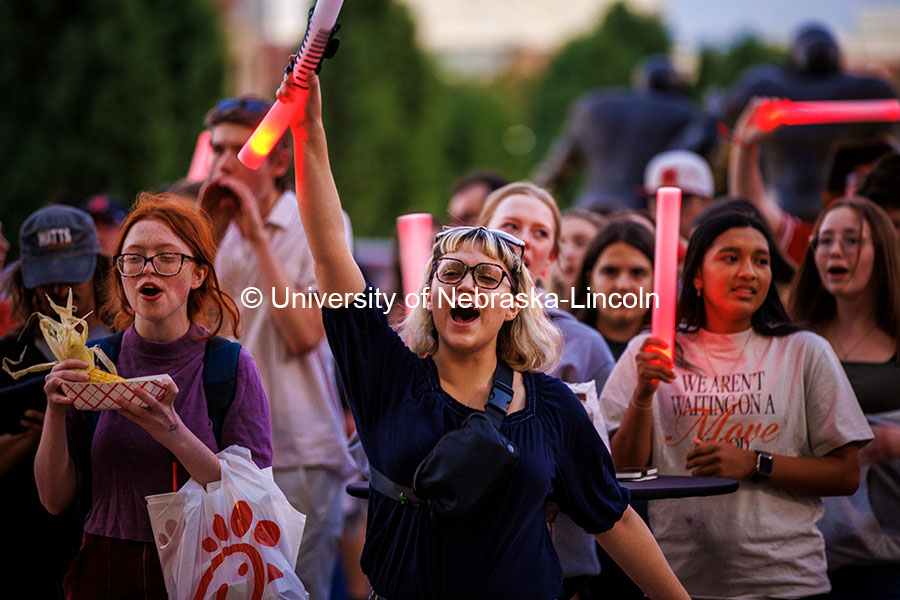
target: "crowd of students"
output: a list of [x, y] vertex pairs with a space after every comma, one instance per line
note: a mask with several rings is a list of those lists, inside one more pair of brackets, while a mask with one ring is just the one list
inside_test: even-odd
[[[419, 290], [433, 295], [393, 328], [353, 257], [349, 224], [331, 173], [316, 76], [311, 76], [307, 108], [259, 171], [248, 170], [235, 157], [270, 103], [250, 97], [222, 100], [210, 113], [213, 172], [194, 197], [142, 193], [113, 235], [100, 236], [89, 212], [53, 204], [32, 214], [19, 231], [20, 259], [4, 273], [2, 300], [15, 327], [0, 342], [0, 355], [27, 367], [53, 360], [30, 313], [47, 313], [70, 294], [93, 339], [118, 336], [117, 370], [127, 378], [166, 372], [171, 378], [161, 399], [139, 392], [148, 409], [128, 407], [95, 416], [72, 409], [61, 385], [88, 379], [79, 360], [62, 360], [47, 374], [15, 381], [0, 372], [0, 476], [4, 480], [3, 509], [18, 516], [9, 531], [23, 549], [3, 567], [34, 582], [33, 597], [166, 597], [144, 497], [171, 490], [174, 463], [177, 483], [220, 479], [216, 452], [233, 443], [249, 448], [259, 467], [274, 466], [275, 481], [308, 520], [296, 571], [314, 599], [328, 599], [343, 521], [343, 483], [355, 472], [341, 415], [343, 395], [370, 466], [391, 480], [410, 487], [419, 464], [440, 439], [486, 408], [499, 372], [512, 369], [508, 409], [498, 428], [518, 454], [517, 466], [474, 514], [448, 517], [372, 490], [361, 562], [375, 599], [641, 597], [635, 585], [652, 598], [897, 598], [900, 594], [900, 395], [900, 270], [898, 154], [881, 157], [861, 184], [825, 207], [813, 224], [789, 215], [768, 192], [758, 165], [762, 134], [751, 123], [760, 101], [749, 102], [736, 127], [728, 177], [731, 199], [714, 200], [712, 171], [702, 157], [686, 151], [662, 153], [645, 167], [646, 197], [665, 184], [683, 188], [677, 331], [669, 359], [662, 341], [648, 335], [650, 307], [586, 302], [587, 296], [652, 292], [654, 251], [654, 210], [561, 211], [549, 190], [483, 173], [461, 180], [450, 208], [457, 225], [437, 235]], [[653, 501], [635, 512], [613, 466], [657, 466], [660, 474], [720, 476], [740, 481], [738, 492], [717, 497]], [[204, 356], [224, 338], [242, 343], [230, 402], [217, 424], [203, 378]], [[369, 300], [317, 308], [250, 308], [233, 300], [248, 287], [345, 295]], [[439, 301], [438, 290], [476, 291], [549, 294], [565, 299], [560, 308], [539, 305], [462, 308]], [[592, 383], [602, 413], [599, 431], [567, 384]], [[95, 218], [112, 209], [94, 198]], [[293, 159], [297, 193], [287, 184]], [[278, 95], [299, 93], [286, 81]], [[614, 560], [627, 575], [614, 580]]]

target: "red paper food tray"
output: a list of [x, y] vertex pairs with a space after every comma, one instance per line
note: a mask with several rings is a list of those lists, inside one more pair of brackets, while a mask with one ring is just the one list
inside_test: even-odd
[[166, 391], [165, 383], [168, 376], [162, 375], [156, 375], [113, 382], [67, 382], [62, 384], [63, 390], [76, 409], [93, 411], [104, 410], [116, 410], [121, 407], [115, 400], [128, 401], [142, 407], [147, 405], [137, 397], [134, 390], [139, 387], [144, 389], [158, 399], [162, 397]]

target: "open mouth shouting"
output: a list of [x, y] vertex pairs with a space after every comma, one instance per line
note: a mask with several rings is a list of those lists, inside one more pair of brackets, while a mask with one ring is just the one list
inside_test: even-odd
[[459, 326], [465, 326], [470, 324], [477, 320], [480, 315], [480, 311], [474, 308], [466, 308], [458, 306], [450, 310], [450, 319], [453, 324]]
[[827, 268], [826, 273], [828, 279], [842, 279], [850, 274], [850, 269], [842, 265], [832, 265]]
[[148, 282], [141, 285], [138, 289], [141, 299], [151, 301], [158, 299], [162, 294], [162, 289], [152, 283]]

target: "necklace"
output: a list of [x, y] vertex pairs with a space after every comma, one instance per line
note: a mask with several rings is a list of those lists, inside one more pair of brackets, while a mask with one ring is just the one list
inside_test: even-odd
[[835, 351], [839, 356], [841, 361], [846, 361], [852, 352], [858, 348], [864, 340], [866, 340], [871, 332], [875, 330], [877, 323], [873, 323], [853, 344], [850, 348], [845, 351], [838, 349], [837, 344], [833, 344]]
[[[744, 352], [753, 334], [753, 330], [751, 327], [743, 345], [737, 355], [737, 359], [733, 361], [729, 367], [725, 372], [727, 374], [733, 372], [735, 368], [744, 356]], [[706, 345], [705, 342], [703, 350], [706, 361], [711, 373], [716, 381], [721, 377], [712, 366], [708, 353], [706, 349]]]

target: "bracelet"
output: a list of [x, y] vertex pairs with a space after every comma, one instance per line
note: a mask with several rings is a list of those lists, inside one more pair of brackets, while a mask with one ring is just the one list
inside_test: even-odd
[[653, 402], [652, 400], [646, 403], [642, 403], [636, 402], [633, 398], [630, 404], [639, 410], [645, 411], [652, 410], [653, 406]]

